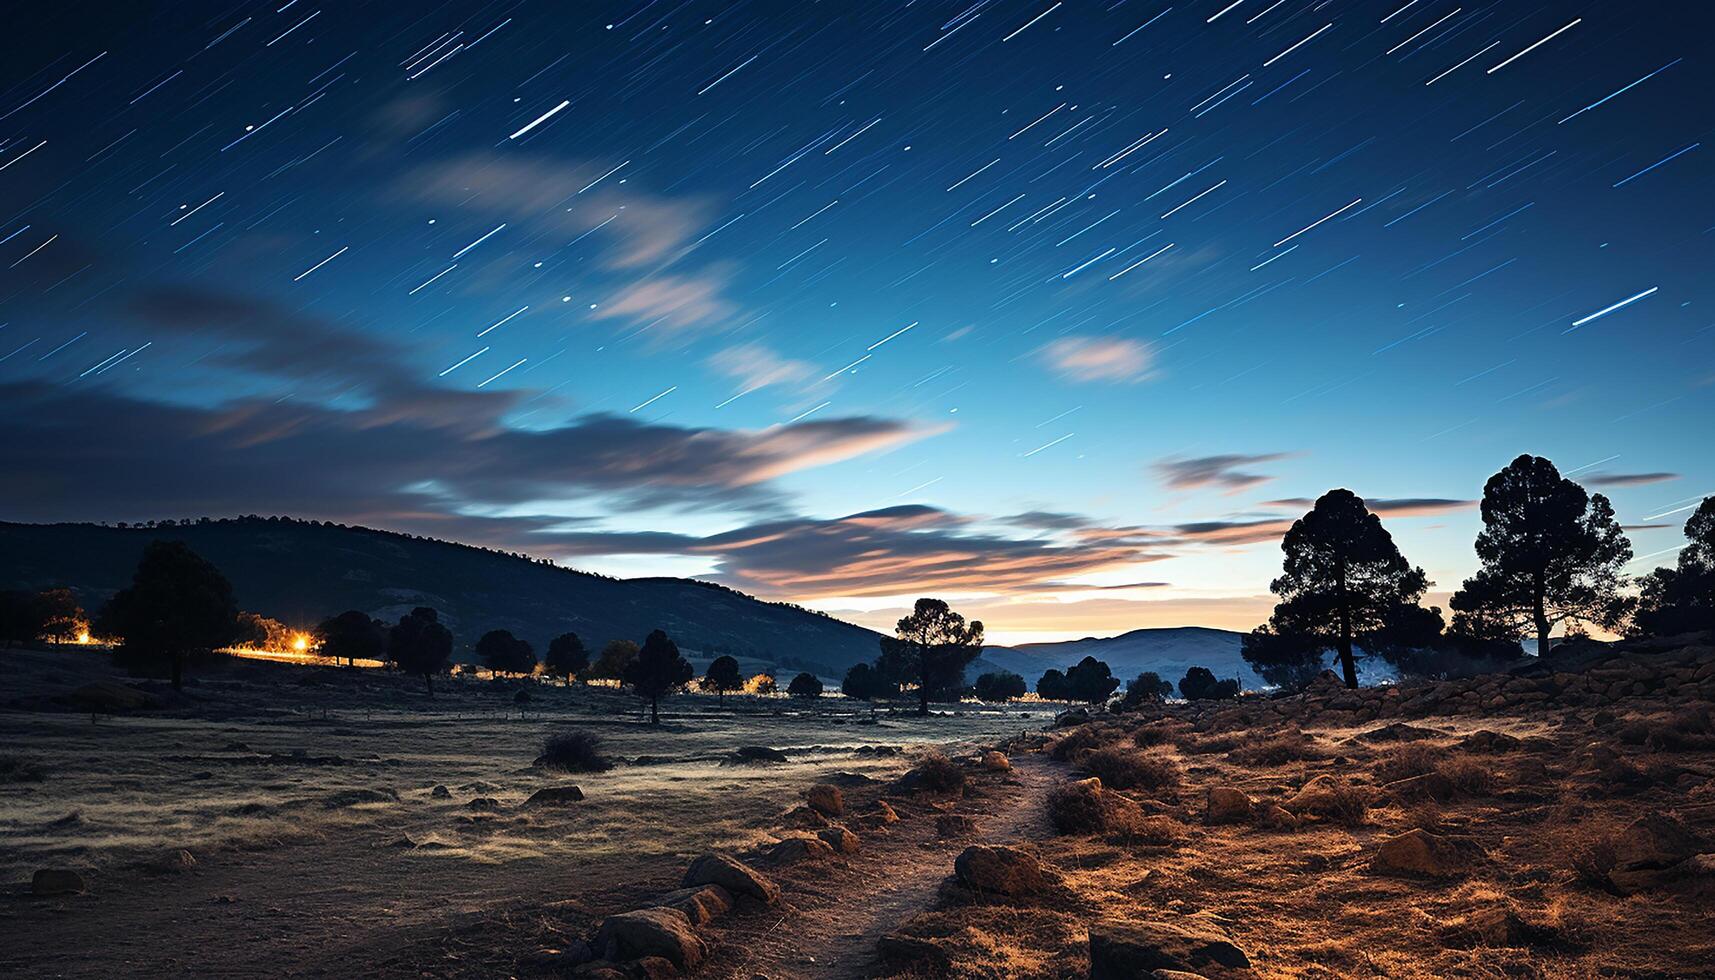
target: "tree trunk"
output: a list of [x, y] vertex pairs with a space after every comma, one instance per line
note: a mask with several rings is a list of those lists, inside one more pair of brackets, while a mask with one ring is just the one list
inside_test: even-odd
[[183, 656], [175, 653], [172, 657], [171, 664], [171, 686], [175, 692], [182, 691]]
[[1340, 626], [1339, 647], [1339, 654], [1345, 686], [1349, 689], [1356, 689], [1358, 684], [1352, 647], [1351, 613], [1346, 584], [1346, 565], [1343, 555], [1339, 563]]
[[652, 698], [650, 703], [651, 713], [650, 724], [655, 725], [659, 724], [658, 711], [658, 699]]
[[1534, 577], [1534, 600], [1533, 619], [1537, 636], [1537, 657], [1545, 657], [1550, 653], [1551, 647], [1550, 633], [1552, 626], [1546, 614], [1545, 588], [1542, 575], [1539, 571]]
[[431, 699], [434, 696], [434, 692], [431, 673], [425, 672], [424, 676], [428, 695]]

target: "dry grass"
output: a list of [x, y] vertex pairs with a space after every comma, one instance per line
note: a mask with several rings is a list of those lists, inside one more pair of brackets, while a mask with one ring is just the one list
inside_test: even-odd
[[1071, 835], [1124, 834], [1141, 827], [1144, 817], [1141, 809], [1131, 800], [1105, 789], [1097, 782], [1083, 780], [1061, 784], [1050, 791], [1045, 805], [1051, 822], [1059, 833]]
[[1083, 756], [1079, 763], [1082, 769], [1100, 778], [1105, 787], [1122, 790], [1135, 789], [1153, 792], [1176, 790], [1182, 780], [1182, 774], [1178, 765], [1170, 759], [1152, 755], [1133, 749], [1117, 746], [1094, 750]]
[[1096, 750], [1116, 740], [1120, 735], [1112, 726], [1100, 723], [1087, 723], [1076, 728], [1070, 733], [1055, 741], [1049, 753], [1057, 760], [1076, 762], [1086, 753]]
[[1233, 761], [1246, 765], [1267, 766], [1272, 767], [1327, 758], [1328, 753], [1316, 744], [1314, 738], [1300, 730], [1294, 729], [1274, 736], [1258, 739], [1240, 739], [1230, 750]]
[[967, 777], [965, 771], [939, 751], [931, 751], [924, 755], [907, 777], [915, 787], [937, 793], [957, 793], [965, 788]]
[[1384, 753], [1375, 761], [1372, 770], [1378, 783], [1385, 783], [1425, 775], [1435, 771], [1444, 761], [1446, 754], [1444, 750], [1420, 743], [1410, 743]]
[[592, 733], [574, 730], [555, 732], [545, 739], [541, 754], [534, 763], [539, 767], [568, 772], [604, 772], [613, 768], [612, 762], [607, 758], [600, 737]]
[[47, 776], [47, 767], [41, 761], [25, 756], [6, 754], [0, 756], [0, 784], [10, 783], [43, 782]]

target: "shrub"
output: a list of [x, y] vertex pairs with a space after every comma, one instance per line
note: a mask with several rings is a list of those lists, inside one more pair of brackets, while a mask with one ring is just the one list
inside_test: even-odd
[[46, 779], [47, 769], [40, 761], [26, 757], [9, 755], [0, 755], [0, 783], [42, 782]]
[[1420, 744], [1409, 744], [1395, 749], [1379, 757], [1374, 765], [1373, 770], [1376, 780], [1382, 784], [1423, 775], [1436, 771], [1443, 760], [1443, 753], [1439, 750]]
[[940, 793], [954, 793], [964, 790], [967, 778], [964, 771], [940, 752], [930, 752], [923, 757], [907, 776], [914, 787]]
[[1111, 794], [1105, 793], [1098, 779], [1062, 783], [1049, 792], [1046, 805], [1051, 822], [1060, 834], [1084, 835], [1107, 832], [1114, 825], [1127, 823], [1124, 814], [1129, 803], [1129, 809], [1136, 810], [1136, 805], [1120, 797], [1117, 804]]
[[1446, 780], [1457, 793], [1472, 796], [1482, 796], [1492, 794], [1498, 782], [1494, 773], [1488, 766], [1467, 758], [1455, 758], [1444, 761], [1436, 766], [1436, 771]]
[[542, 753], [535, 762], [535, 766], [571, 772], [602, 772], [612, 768], [612, 764], [603, 752], [602, 740], [594, 734], [580, 731], [562, 731], [550, 735], [544, 742]]
[[1369, 802], [1369, 796], [1365, 789], [1344, 781], [1339, 781], [1331, 789], [1328, 801], [1319, 811], [1333, 822], [1348, 826], [1362, 825], [1366, 821]]
[[1233, 761], [1251, 765], [1277, 766], [1300, 761], [1318, 760], [1326, 757], [1326, 752], [1316, 745], [1313, 737], [1299, 730], [1293, 730], [1255, 742], [1240, 741], [1232, 750]]
[[1093, 751], [1084, 756], [1080, 763], [1082, 768], [1101, 779], [1104, 786], [1116, 789], [1138, 789], [1151, 791], [1177, 788], [1181, 780], [1179, 768], [1172, 760], [1153, 756], [1128, 748], [1113, 746]]
[[1171, 739], [1173, 732], [1167, 725], [1159, 724], [1151, 724], [1137, 727], [1132, 734], [1132, 741], [1139, 747], [1147, 748], [1165, 744]]
[[1083, 725], [1057, 740], [1052, 747], [1050, 754], [1054, 759], [1062, 761], [1076, 761], [1083, 755], [1113, 741], [1116, 735], [1109, 725], [1092, 724]]
[[1703, 751], [1715, 748], [1715, 723], [1708, 708], [1695, 708], [1679, 712], [1667, 719], [1653, 718], [1630, 722], [1618, 729], [1618, 738], [1626, 744], [1643, 746], [1654, 751]]

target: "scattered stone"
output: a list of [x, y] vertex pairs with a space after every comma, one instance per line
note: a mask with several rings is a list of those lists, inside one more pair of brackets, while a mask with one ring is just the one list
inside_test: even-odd
[[843, 793], [839, 787], [825, 783], [811, 786], [806, 792], [806, 801], [811, 808], [827, 817], [836, 817], [842, 815], [844, 811]]
[[682, 883], [685, 887], [709, 884], [718, 885], [734, 895], [751, 897], [771, 904], [779, 898], [779, 888], [770, 879], [729, 855], [709, 852], [697, 858], [687, 870]]
[[1079, 707], [1062, 712], [1054, 717], [1053, 728], [1068, 727], [1084, 724], [1090, 721], [1090, 712], [1085, 708]]
[[864, 774], [846, 771], [839, 771], [827, 777], [827, 781], [837, 786], [846, 787], [866, 786], [878, 782], [872, 777]]
[[451, 799], [451, 792], [449, 788], [443, 784], [438, 784], [431, 789], [430, 796], [434, 799]]
[[82, 894], [88, 889], [82, 875], [67, 869], [41, 869], [34, 873], [31, 883], [31, 894], [43, 897]]
[[780, 750], [764, 746], [742, 746], [733, 751], [730, 759], [735, 762], [753, 764], [787, 762], [788, 758], [787, 754]]
[[1476, 847], [1467, 841], [1441, 836], [1415, 827], [1395, 837], [1384, 839], [1373, 857], [1372, 866], [1377, 873], [1395, 876], [1444, 878], [1464, 875], [1477, 855]]
[[1407, 802], [1428, 799], [1442, 801], [1450, 799], [1455, 795], [1455, 787], [1448, 777], [1437, 771], [1431, 771], [1419, 775], [1397, 780], [1383, 784], [1382, 789], [1394, 799]]
[[1361, 733], [1354, 739], [1372, 743], [1387, 743], [1408, 742], [1441, 737], [1442, 733], [1432, 729], [1400, 723], [1393, 723]]
[[781, 841], [769, 849], [769, 858], [774, 864], [781, 865], [793, 864], [808, 860], [822, 860], [834, 857], [835, 849], [825, 841], [817, 837], [792, 837]]
[[1639, 818], [1625, 828], [1613, 843], [1613, 868], [1608, 873], [1609, 881], [1622, 893], [1629, 894], [1663, 885], [1694, 869], [1682, 865], [1704, 849], [1701, 840], [1676, 818], [1657, 812], [1653, 812]]
[[1049, 874], [1033, 854], [1019, 848], [1004, 846], [976, 845], [966, 848], [955, 861], [954, 871], [960, 881], [975, 891], [995, 893], [1015, 897], [1040, 893], [1052, 883]]
[[334, 792], [322, 798], [322, 805], [327, 809], [337, 809], [366, 804], [399, 802], [399, 797], [396, 791], [389, 789], [356, 788]]
[[657, 897], [654, 904], [658, 907], [674, 909], [684, 914], [693, 926], [702, 926], [712, 919], [729, 911], [733, 904], [733, 897], [724, 887], [711, 884], [681, 888]]
[[942, 814], [937, 816], [936, 821], [937, 837], [947, 839], [971, 835], [976, 831], [976, 821], [969, 816], [961, 814]]
[[692, 968], [704, 958], [706, 950], [685, 914], [673, 908], [647, 908], [610, 916], [603, 922], [598, 932], [595, 944], [609, 960], [625, 960], [654, 956], [662, 957], [681, 970]]
[[637, 980], [669, 980], [682, 975], [676, 966], [664, 957], [656, 956], [645, 956], [630, 964], [629, 976]]
[[927, 976], [941, 976], [950, 971], [952, 962], [949, 952], [939, 944], [928, 939], [896, 932], [884, 935], [878, 942], [878, 948], [884, 960], [891, 964], [916, 966]]
[[501, 804], [499, 800], [491, 797], [476, 797], [467, 802], [465, 805], [467, 809], [475, 811], [495, 811], [501, 809]]
[[526, 801], [525, 806], [543, 805], [550, 806], [563, 806], [584, 800], [585, 796], [579, 787], [575, 785], [544, 787], [534, 792]]
[[1231, 787], [1215, 786], [1208, 789], [1205, 817], [1207, 823], [1213, 824], [1236, 823], [1249, 820], [1253, 814], [1254, 804], [1250, 797], [1242, 791]]
[[1090, 934], [1090, 980], [1138, 980], [1156, 975], [1152, 971], [1181, 971], [1202, 974], [1249, 970], [1251, 964], [1248, 955], [1232, 941], [1217, 921], [1206, 915], [1193, 915], [1169, 921], [1135, 921], [1103, 923], [1092, 928]]
[[861, 842], [858, 835], [843, 827], [835, 826], [818, 831], [817, 836], [831, 847], [835, 852], [843, 854], [851, 854], [856, 853], [860, 850]]
[[997, 750], [990, 750], [983, 753], [980, 760], [981, 767], [986, 771], [996, 773], [1003, 773], [1011, 771], [1012, 766], [1008, 757], [1003, 753]]
[[1493, 906], [1475, 911], [1458, 924], [1443, 931], [1442, 939], [1445, 945], [1455, 948], [1497, 947], [1504, 948], [1542, 948], [1565, 949], [1573, 946], [1560, 931], [1552, 927], [1528, 922], [1507, 906]]
[[1278, 805], [1274, 804], [1266, 804], [1257, 808], [1255, 812], [1255, 821], [1257, 825], [1271, 829], [1286, 830], [1293, 830], [1299, 828], [1300, 822], [1295, 815]]
[[1486, 754], [1495, 754], [1513, 751], [1521, 746], [1520, 738], [1487, 729], [1482, 729], [1468, 735], [1457, 744], [1459, 748], [1468, 752]]
[[830, 826], [830, 821], [819, 811], [807, 805], [799, 805], [786, 812], [782, 817], [782, 824], [789, 828], [809, 830], [818, 830]]
[[195, 868], [198, 862], [190, 851], [183, 849], [176, 849], [164, 853], [145, 863], [144, 868], [152, 874], [173, 874], [185, 872]]

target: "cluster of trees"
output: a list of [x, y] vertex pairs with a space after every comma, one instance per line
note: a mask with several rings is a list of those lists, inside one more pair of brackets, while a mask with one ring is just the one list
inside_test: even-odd
[[848, 670], [840, 689], [846, 697], [869, 702], [898, 695], [902, 688], [911, 687], [917, 692], [918, 714], [927, 716], [931, 700], [957, 700], [965, 690], [965, 668], [982, 653], [984, 627], [980, 621], [967, 621], [964, 616], [952, 610], [946, 601], [932, 598], [918, 598], [911, 613], [897, 621], [895, 636], [881, 638], [879, 655], [873, 664], [859, 663]]
[[53, 588], [39, 591], [10, 590], [0, 591], [0, 643], [7, 647], [43, 640], [57, 643], [74, 642], [86, 628], [86, 617], [73, 592], [66, 588]]
[[1441, 676], [1521, 656], [1520, 638], [1534, 638], [1538, 655], [1549, 654], [1557, 627], [1574, 636], [1591, 627], [1647, 633], [1673, 633], [1715, 627], [1715, 498], [1705, 499], [1685, 528], [1689, 540], [1675, 568], [1663, 568], [1643, 579], [1640, 596], [1627, 596], [1624, 568], [1634, 557], [1609, 500], [1562, 476], [1548, 459], [1523, 454], [1487, 481], [1481, 503], [1482, 529], [1475, 542], [1480, 568], [1452, 595], [1450, 624], [1438, 607], [1420, 605], [1429, 583], [1422, 569], [1408, 563], [1377, 516], [1351, 490], [1337, 489], [1324, 494], [1283, 538], [1284, 573], [1270, 585], [1279, 600], [1268, 622], [1244, 638], [1243, 656], [1270, 684], [1298, 688], [1321, 672], [1324, 654], [1333, 652], [1347, 687], [1356, 687], [1359, 657], [1379, 657], [1406, 675]]

